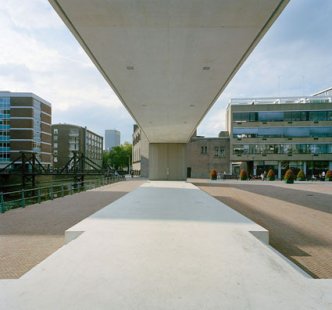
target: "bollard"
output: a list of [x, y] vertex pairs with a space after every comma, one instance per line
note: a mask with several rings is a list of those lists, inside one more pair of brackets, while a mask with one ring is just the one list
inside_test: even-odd
[[61, 188], [61, 196], [64, 197], [64, 187], [62, 183]]
[[7, 210], [5, 210], [4, 200], [3, 193], [0, 193], [0, 212], [3, 213]]
[[52, 185], [49, 189], [49, 196], [52, 201], [53, 199], [53, 187]]
[[41, 201], [41, 192], [39, 188], [38, 190], [38, 202], [40, 205]]
[[25, 199], [24, 190], [22, 190], [21, 193], [21, 207], [24, 208], [25, 208]]

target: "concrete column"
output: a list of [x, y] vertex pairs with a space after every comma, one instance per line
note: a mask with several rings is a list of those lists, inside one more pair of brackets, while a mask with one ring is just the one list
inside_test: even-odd
[[303, 171], [306, 176], [307, 173], [307, 163], [305, 160], [303, 163]]
[[329, 164], [329, 170], [332, 170], [332, 161], [330, 161]]
[[281, 163], [279, 160], [278, 165], [278, 179], [281, 179]]
[[149, 180], [186, 180], [186, 171], [185, 152], [186, 144], [182, 143], [150, 143], [149, 148]]

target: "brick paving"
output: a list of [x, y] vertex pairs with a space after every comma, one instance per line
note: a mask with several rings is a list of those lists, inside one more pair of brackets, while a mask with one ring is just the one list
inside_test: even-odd
[[29, 206], [25, 208], [14, 209], [0, 215], [0, 279], [13, 279], [21, 277], [26, 272], [64, 245], [64, 232], [77, 223], [141, 185], [145, 181], [135, 178], [134, 179], [105, 186], [92, 190], [41, 203]]
[[309, 274], [315, 278], [332, 278], [332, 182], [325, 182], [312, 184], [308, 183], [290, 185], [280, 182], [243, 182], [239, 181], [233, 182], [222, 181], [214, 183], [204, 181], [206, 183], [196, 183], [200, 188], [245, 216], [267, 229], [270, 234], [270, 244]]

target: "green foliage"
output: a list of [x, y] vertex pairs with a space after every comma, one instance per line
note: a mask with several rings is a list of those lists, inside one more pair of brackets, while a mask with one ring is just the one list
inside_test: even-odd
[[240, 180], [247, 180], [248, 179], [248, 175], [246, 170], [242, 169], [241, 168], [240, 175]]
[[332, 181], [332, 170], [328, 170], [326, 173], [325, 178], [325, 180], [330, 181]]
[[297, 175], [297, 180], [302, 181], [306, 180], [305, 179], [305, 175], [303, 170], [300, 170]]
[[217, 178], [217, 171], [214, 169], [212, 169], [210, 173], [210, 176], [212, 180], [216, 180]]
[[267, 178], [269, 181], [274, 181], [275, 179], [275, 174], [273, 169], [271, 169], [268, 171]]
[[284, 177], [284, 181], [285, 179], [286, 183], [294, 183], [295, 176], [294, 175], [293, 171], [290, 169], [288, 169], [285, 174]]
[[128, 168], [129, 169], [128, 165], [131, 164], [132, 150], [132, 145], [127, 142], [125, 142], [125, 143], [119, 146], [113, 147], [111, 151], [105, 151], [103, 155], [103, 167], [106, 168], [111, 168], [117, 170], [124, 170], [124, 168]]

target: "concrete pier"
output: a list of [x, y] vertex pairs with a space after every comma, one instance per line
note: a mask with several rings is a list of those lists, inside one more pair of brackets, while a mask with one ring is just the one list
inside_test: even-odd
[[0, 309], [297, 309], [332, 309], [332, 280], [314, 280], [280, 255], [268, 245], [268, 232], [261, 227], [221, 203], [191, 184], [183, 182], [162, 182], [152, 181], [145, 184], [72, 227], [66, 233], [67, 244], [23, 276], [17, 280], [0, 280]]

